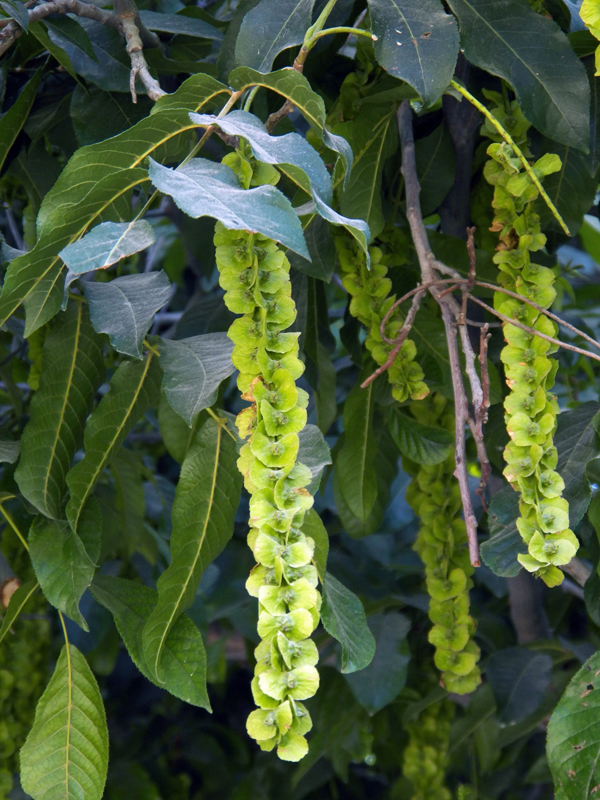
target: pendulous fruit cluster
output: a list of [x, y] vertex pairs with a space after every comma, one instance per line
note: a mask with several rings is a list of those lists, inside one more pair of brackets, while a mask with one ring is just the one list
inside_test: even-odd
[[[428, 639], [435, 648], [434, 662], [442, 674], [442, 683], [449, 692], [464, 694], [474, 691], [481, 681], [478, 663], [480, 652], [472, 637], [475, 631], [475, 622], [469, 614], [469, 590], [473, 585], [470, 577], [473, 571], [469, 558], [466, 528], [461, 515], [462, 506], [458, 483], [454, 476], [454, 457], [450, 456], [440, 464], [428, 466], [416, 464], [403, 457], [403, 467], [413, 478], [407, 490], [406, 499], [422, 523], [414, 548], [425, 564], [427, 590], [430, 596], [429, 616], [433, 624]], [[424, 401], [411, 404], [411, 413], [422, 424], [441, 427], [449, 431], [454, 430], [454, 408], [442, 395], [436, 394]]]
[[454, 709], [452, 702], [447, 699], [429, 706], [420, 713], [418, 717], [404, 725], [410, 737], [403, 755], [403, 775], [411, 780], [414, 790], [411, 800], [452, 800], [452, 795], [446, 784], [446, 773], [451, 725]]
[[[503, 329], [506, 345], [501, 355], [510, 392], [504, 403], [506, 425], [511, 440], [503, 453], [507, 465], [503, 473], [514, 489], [520, 492], [518, 529], [529, 550], [518, 556], [520, 563], [551, 587], [560, 584], [564, 577], [559, 567], [568, 564], [579, 548], [577, 538], [569, 528], [568, 502], [562, 497], [564, 482], [556, 471], [557, 453], [553, 440], [559, 408], [555, 397], [550, 391], [554, 384], [558, 362], [548, 357], [558, 348], [550, 342], [513, 324], [505, 323]], [[510, 146], [503, 141], [491, 144], [487, 150], [490, 160], [485, 163], [484, 176], [494, 188], [493, 206], [495, 214], [491, 228], [499, 237], [494, 260], [500, 271], [498, 281], [504, 287], [548, 310], [556, 295], [554, 270], [531, 262], [531, 254], [544, 248], [547, 238], [541, 233], [540, 219], [533, 206], [540, 192]], [[493, 306], [504, 315], [535, 331], [555, 337], [557, 332], [556, 324], [534, 307], [496, 291]], [[559, 156], [547, 153], [533, 164], [534, 173], [539, 180], [561, 168]]]
[[[355, 239], [343, 233], [335, 236], [336, 247], [342, 271], [342, 284], [351, 296], [350, 313], [366, 326], [368, 331], [365, 345], [378, 365], [382, 365], [386, 362], [393, 347], [382, 338], [380, 328], [383, 319], [396, 300], [396, 296], [391, 294], [392, 284], [388, 274], [387, 258], [379, 247], [372, 246], [369, 250], [371, 264], [368, 270], [364, 254]], [[416, 401], [427, 396], [429, 390], [423, 379], [423, 370], [415, 360], [416, 347], [413, 341], [407, 338], [393, 363], [386, 372], [392, 388], [392, 394], [397, 401], [403, 402], [410, 398]], [[386, 337], [392, 341], [398, 336], [404, 320], [400, 310], [395, 308], [386, 322], [385, 331]], [[398, 251], [395, 247], [391, 255], [397, 257]]]
[[[250, 405], [238, 415], [237, 426], [242, 438], [249, 440], [241, 447], [238, 465], [251, 496], [249, 544], [258, 562], [246, 584], [249, 593], [259, 599], [258, 631], [262, 641], [256, 649], [256, 667], [251, 689], [258, 708], [249, 715], [246, 728], [264, 751], [276, 748], [280, 759], [297, 762], [309, 749], [304, 735], [312, 728], [311, 716], [301, 702], [315, 694], [319, 684], [317, 647], [309, 637], [318, 624], [321, 601], [316, 567], [312, 564], [315, 542], [300, 531], [305, 513], [314, 503], [306, 487], [312, 478], [309, 468], [298, 462], [299, 433], [306, 425], [308, 394], [294, 383], [305, 370], [299, 358], [299, 333], [286, 332], [296, 318], [295, 304], [291, 296], [290, 263], [275, 241], [245, 230], [228, 230], [218, 222], [214, 238], [218, 269], [227, 307], [241, 317], [233, 322], [228, 334], [234, 345], [232, 360], [239, 372], [238, 387]], [[224, 158], [246, 188], [261, 183], [275, 183], [279, 173], [271, 166], [255, 162], [240, 150]]]

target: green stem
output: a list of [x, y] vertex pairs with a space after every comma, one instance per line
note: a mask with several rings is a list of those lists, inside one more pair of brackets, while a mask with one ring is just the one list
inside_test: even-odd
[[370, 39], [374, 39], [371, 32], [363, 29], [346, 26], [338, 26], [336, 27], [328, 28], [314, 34], [306, 45], [307, 49], [311, 49], [319, 38], [327, 35], [339, 33], [346, 33], [359, 36], [364, 36]]
[[512, 148], [524, 167], [527, 173], [540, 193], [555, 218], [559, 223], [564, 232], [569, 236], [571, 235], [569, 230], [561, 215], [544, 189], [529, 163], [510, 135], [503, 127], [490, 111], [462, 86], [453, 80], [449, 84], [464, 97], [482, 113], [496, 129], [501, 136]]
[[4, 517], [7, 522], [16, 534], [27, 551], [29, 550], [29, 546], [26, 540], [16, 525], [10, 514], [6, 510], [0, 502], [0, 512]]
[[[63, 631], [65, 642], [68, 648], [70, 643], [67, 632], [66, 625], [62, 612], [58, 611]], [[70, 663], [70, 655], [67, 651], [68, 658]]]
[[313, 37], [323, 29], [327, 20], [337, 1], [338, 0], [329, 0], [313, 26], [308, 28], [306, 32], [303, 44], [304, 48], [309, 49], [308, 44]]
[[249, 93], [244, 104], [243, 109], [245, 111], [250, 111], [251, 106], [254, 99], [258, 91], [261, 87], [256, 85]]
[[209, 414], [219, 426], [223, 428], [228, 435], [236, 442], [236, 438], [232, 432], [228, 428], [226, 424], [226, 420], [224, 418], [220, 418], [209, 406], [206, 410]]

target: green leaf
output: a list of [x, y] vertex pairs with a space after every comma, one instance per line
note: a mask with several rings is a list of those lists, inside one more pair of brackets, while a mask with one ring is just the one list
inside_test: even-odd
[[569, 504], [569, 520], [571, 528], [575, 528], [580, 522], [588, 508], [591, 497], [591, 487], [585, 471], [587, 463], [600, 456], [600, 449], [597, 431], [600, 424], [600, 403], [589, 401], [572, 410], [562, 412], [558, 418], [558, 424], [553, 443], [558, 449], [558, 463], [556, 469], [565, 482], [564, 496]]
[[74, 645], [64, 645], [53, 675], [36, 708], [35, 722], [20, 753], [22, 789], [35, 800], [102, 800], [108, 764], [108, 733], [103, 702], [96, 680], [85, 658]]
[[165, 272], [162, 271], [121, 276], [108, 282], [85, 282], [84, 292], [89, 304], [91, 322], [97, 332], [108, 334], [112, 345], [118, 351], [139, 359], [143, 358], [143, 341], [154, 319], [154, 314], [169, 301], [172, 291], [170, 282]]
[[263, 86], [288, 99], [305, 118], [322, 139], [327, 147], [340, 155], [343, 165], [343, 171], [348, 177], [353, 160], [352, 148], [343, 137], [331, 134], [325, 126], [326, 120], [326, 111], [323, 99], [313, 91], [309, 82], [302, 74], [295, 70], [288, 69], [280, 70], [266, 75], [246, 67], [240, 67], [232, 72], [229, 78], [229, 83], [233, 89], [237, 91], [255, 86]]
[[455, 156], [454, 147], [446, 126], [441, 124], [431, 134], [416, 141], [415, 148], [418, 178], [421, 189], [420, 196], [421, 209], [424, 217], [434, 213], [443, 201], [453, 184], [455, 176]]
[[105, 377], [102, 340], [93, 329], [84, 303], [74, 302], [58, 317], [44, 343], [39, 390], [34, 393], [30, 408], [30, 418], [22, 434], [20, 462], [15, 473], [15, 478], [24, 497], [46, 516], [56, 519], [62, 519], [66, 492], [66, 478], [76, 451], [80, 448], [83, 438], [83, 431], [97, 392]]
[[48, 30], [57, 32], [60, 37], [66, 40], [76, 47], [93, 60], [97, 60], [92, 43], [87, 33], [80, 23], [75, 19], [66, 15], [62, 16], [57, 16], [44, 20]]
[[329, 283], [334, 273], [336, 260], [336, 250], [327, 221], [319, 215], [314, 214], [303, 220], [303, 226], [304, 236], [310, 256], [310, 261], [291, 251], [288, 252], [288, 258], [293, 268], [307, 275]]
[[126, 257], [145, 249], [155, 242], [153, 227], [145, 220], [136, 220], [128, 223], [105, 222], [97, 226], [77, 241], [62, 249], [59, 254], [66, 266], [77, 275], [99, 269], [105, 269]]
[[585, 158], [590, 174], [595, 176], [600, 168], [600, 79], [595, 74], [595, 60], [592, 58], [587, 58], [583, 61], [590, 85], [591, 102], [590, 107], [590, 152]]
[[134, 105], [131, 101], [131, 96], [123, 93], [102, 91], [93, 84], [84, 89], [81, 85], [76, 87], [71, 97], [70, 108], [70, 116], [78, 142], [82, 146], [94, 144], [117, 135], [131, 127], [149, 115], [154, 104], [149, 98], [142, 96], [138, 97], [138, 102]]
[[20, 441], [15, 441], [2, 439], [0, 442], [0, 463], [15, 463], [19, 457], [21, 445]]
[[[596, 182], [591, 174], [585, 157], [572, 148], [560, 145], [555, 142], [544, 141], [542, 155], [546, 153], [557, 153], [561, 159], [562, 166], [560, 171], [551, 175], [544, 179], [544, 188], [562, 216], [572, 236], [578, 232], [583, 222], [584, 216], [593, 204], [597, 186]], [[543, 228], [558, 232], [561, 228], [545, 204], [541, 200], [537, 203]]]
[[388, 417], [389, 431], [396, 445], [402, 454], [418, 464], [429, 466], [439, 464], [446, 460], [452, 453], [454, 446], [454, 437], [450, 432], [444, 429], [425, 425], [404, 413], [397, 407], [392, 407]]
[[[4, 165], [7, 155], [26, 121], [34, 101], [43, 71], [43, 67], [40, 67], [25, 85], [18, 97], [5, 114], [0, 118], [0, 170]], [[19, 2], [19, 6], [24, 5]]]
[[[55, 46], [60, 46], [61, 51], [67, 54], [75, 72], [89, 83], [95, 84], [100, 88], [107, 91], [128, 91], [130, 78], [130, 63], [122, 43], [121, 35], [116, 29], [85, 17], [79, 17], [79, 23], [90, 39], [94, 53], [94, 58], [90, 58], [80, 47], [73, 44], [72, 40], [56, 30], [49, 30], [50, 38]], [[138, 80], [135, 88], [141, 92], [145, 92], [142, 83]]]
[[235, 56], [238, 64], [254, 68], [263, 73], [268, 73], [271, 69], [275, 57], [283, 50], [302, 43], [306, 32], [312, 22], [312, 10], [316, 0], [279, 0], [275, 5], [269, 0], [262, 0], [247, 13], [243, 19], [236, 43]]
[[369, 517], [377, 497], [377, 482], [375, 474], [375, 462], [377, 447], [373, 426], [373, 420], [375, 401], [375, 391], [371, 383], [368, 388], [362, 389], [357, 385], [349, 393], [344, 405], [343, 420], [345, 435], [344, 442], [338, 454], [334, 468], [338, 481], [339, 491], [345, 503], [354, 516], [363, 522]]
[[497, 575], [503, 577], [514, 577], [519, 573], [521, 566], [517, 560], [517, 554], [527, 553], [527, 545], [523, 540], [516, 526], [516, 520], [519, 516], [518, 495], [510, 486], [506, 486], [493, 496], [489, 506], [488, 520], [489, 524], [490, 538], [481, 544], [480, 551], [484, 563]]
[[550, 656], [520, 647], [510, 647], [494, 652], [486, 665], [486, 676], [496, 699], [498, 710], [498, 719], [501, 724], [511, 725], [521, 721], [536, 711], [545, 694], [550, 682], [553, 663]]
[[228, 134], [242, 137], [248, 141], [255, 157], [264, 163], [290, 165], [297, 167], [306, 175], [312, 191], [316, 192], [327, 205], [332, 203], [332, 187], [330, 175], [317, 152], [305, 138], [296, 133], [289, 133], [282, 136], [271, 136], [261, 121], [254, 115], [244, 111], [231, 111], [225, 116], [218, 119], [212, 115], [190, 113], [190, 119], [198, 125], [205, 127], [215, 125]]
[[36, 580], [31, 580], [21, 586], [12, 594], [0, 628], [0, 644], [10, 630], [13, 624], [23, 610], [30, 598], [32, 597], [39, 585]]
[[159, 348], [163, 373], [163, 389], [168, 400], [174, 411], [182, 417], [190, 427], [200, 411], [210, 406], [215, 402], [221, 382], [231, 375], [234, 369], [231, 359], [233, 344], [224, 333], [211, 333], [180, 340], [160, 339]]
[[218, 219], [229, 229], [245, 229], [261, 233], [280, 242], [306, 258], [310, 258], [304, 240], [301, 224], [289, 200], [275, 187], [267, 185], [246, 190], [242, 188], [233, 171], [225, 165], [198, 158], [176, 170], [167, 168], [150, 159], [149, 175], [152, 182], [161, 192], [171, 196], [178, 207], [192, 218], [208, 216]]
[[341, 196], [340, 206], [342, 214], [350, 217], [363, 219], [368, 223], [371, 237], [376, 237], [384, 227], [385, 222], [382, 209], [381, 188], [383, 168], [386, 160], [397, 151], [398, 139], [396, 115], [396, 105], [386, 107], [386, 113], [382, 113], [382, 106], [368, 106], [352, 121], [338, 125], [335, 130], [350, 142], [355, 157], [352, 171]]
[[409, 663], [411, 656], [406, 638], [411, 626], [410, 620], [401, 614], [393, 611], [385, 614], [377, 614], [368, 618], [367, 622], [375, 641], [375, 654], [372, 661], [362, 671], [345, 676], [355, 697], [371, 714], [375, 714], [394, 701], [406, 683]]
[[297, 461], [305, 465], [310, 469], [312, 476], [312, 480], [307, 489], [314, 495], [319, 487], [321, 476], [325, 466], [330, 465], [332, 462], [330, 449], [322, 434], [321, 430], [316, 425], [308, 424], [299, 432], [299, 448]]
[[213, 40], [221, 40], [223, 37], [223, 32], [206, 21], [179, 14], [168, 14], [145, 10], [139, 10], [140, 18], [143, 24], [150, 30], [170, 33], [179, 34]]
[[302, 529], [303, 534], [312, 538], [315, 542], [314, 561], [318, 572], [319, 578], [323, 584], [325, 578], [327, 561], [329, 550], [329, 539], [327, 531], [318, 513], [312, 508], [307, 511], [304, 519]]
[[[370, 265], [370, 258], [368, 246], [371, 236], [369, 225], [361, 219], [350, 219], [335, 211], [324, 203], [317, 194], [313, 194], [314, 208], [309, 207], [312, 205], [308, 203], [307, 213], [310, 213], [315, 209], [326, 220], [334, 225], [346, 228], [351, 235], [356, 239], [359, 245], [364, 252], [368, 269]], [[302, 214], [302, 210], [298, 208], [297, 213]]]
[[29, 31], [61, 66], [77, 81], [77, 74], [67, 52], [60, 46], [54, 42], [52, 37], [49, 35], [45, 26], [42, 22], [36, 21], [29, 24]]
[[157, 585], [159, 595], [157, 604], [145, 626], [143, 634], [144, 656], [151, 672], [162, 681], [164, 669], [161, 658], [169, 633], [178, 617], [192, 604], [203, 572], [225, 547], [233, 532], [233, 523], [241, 491], [241, 476], [236, 466], [237, 454], [236, 444], [222, 425], [208, 417], [193, 440], [183, 463], [172, 510], [173, 530], [170, 542], [172, 562], [159, 579]]
[[175, 412], [166, 397], [165, 393], [161, 391], [158, 413], [159, 428], [161, 437], [168, 452], [179, 464], [183, 463], [194, 436], [204, 419], [201, 415], [197, 415], [191, 429], [181, 416]]
[[384, 69], [392, 75], [407, 82], [418, 92], [426, 106], [431, 106], [439, 99], [450, 83], [455, 69], [459, 46], [459, 37], [455, 19], [444, 12], [441, 0], [419, 0], [418, 4], [410, 0], [368, 0], [372, 32], [377, 38], [374, 44], [375, 56]]
[[16, 21], [23, 30], [27, 33], [29, 26], [29, 18], [27, 6], [19, 0], [1, 0], [0, 5], [7, 15]]
[[559, 142], [587, 152], [589, 137], [589, 86], [584, 68], [573, 52], [567, 39], [555, 22], [534, 12], [527, 3], [517, 0], [448, 0], [449, 6], [457, 16], [460, 24], [461, 45], [468, 60], [475, 65], [508, 81], [513, 87], [524, 115], [541, 133]]
[[557, 792], [556, 797], [564, 800], [593, 798], [595, 787], [600, 784], [600, 660], [600, 653], [595, 653], [573, 677], [550, 719], [547, 736], [547, 756]]
[[188, 111], [196, 111], [222, 94], [230, 95], [229, 89], [207, 75], [196, 75], [185, 81], [175, 93], [162, 98], [154, 105], [152, 114], [124, 132], [107, 141], [79, 149], [63, 169], [57, 182], [44, 198], [37, 220], [38, 237], [35, 247], [25, 255], [13, 260], [7, 270], [0, 299], [0, 324], [4, 324], [21, 303], [25, 302], [27, 336], [54, 316], [61, 304], [63, 295], [61, 281], [63, 266], [58, 253], [69, 244], [82, 236], [91, 224], [99, 220], [109, 206], [125, 196], [135, 186], [148, 180], [147, 172], [140, 167], [148, 155], [154, 153], [156, 158], [169, 156], [168, 146], [181, 134], [194, 128], [188, 116]]
[[359, 598], [329, 573], [326, 574], [323, 584], [323, 601], [321, 609], [321, 620], [326, 631], [342, 644], [342, 673], [351, 673], [365, 668], [370, 664], [375, 654], [376, 643], [375, 639], [368, 626], [363, 606]]
[[[73, 532], [68, 522], [49, 520], [39, 516], [31, 527], [28, 538], [32, 564], [44, 596], [54, 607], [63, 612], [84, 630], [89, 632], [89, 628], [79, 609], [79, 601], [92, 580], [96, 567], [78, 534]], [[97, 550], [99, 551], [101, 532], [101, 520], [85, 521], [95, 527]], [[79, 528], [84, 528], [83, 517]]]
[[71, 497], [66, 509], [67, 518], [76, 532], [83, 508], [103, 470], [130, 430], [145, 412], [159, 399], [160, 369], [157, 359], [151, 351], [143, 362], [122, 362], [111, 379], [110, 388], [88, 420], [84, 433], [84, 458], [73, 467], [66, 476]]
[[161, 662], [164, 683], [157, 683], [146, 663], [142, 649], [142, 631], [157, 601], [158, 595], [156, 591], [141, 584], [131, 581], [97, 574], [89, 590], [95, 599], [113, 614], [119, 632], [135, 665], [147, 679], [186, 702], [211, 711], [206, 685], [206, 656], [201, 634], [187, 615], [179, 616], [166, 640]]

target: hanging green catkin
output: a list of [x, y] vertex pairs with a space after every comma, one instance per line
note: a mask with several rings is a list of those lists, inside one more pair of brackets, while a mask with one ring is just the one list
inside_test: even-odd
[[[340, 232], [334, 238], [342, 272], [342, 284], [351, 296], [350, 313], [364, 324], [368, 331], [365, 345], [378, 365], [384, 365], [393, 347], [382, 339], [380, 328], [383, 319], [396, 300], [396, 296], [390, 293], [393, 284], [387, 276], [388, 266], [405, 263], [404, 242], [398, 246], [390, 248], [390, 253], [385, 256], [379, 247], [369, 248], [371, 264], [368, 270], [365, 257], [354, 238]], [[416, 347], [413, 341], [407, 338], [395, 360], [386, 373], [392, 388], [392, 394], [397, 401], [403, 402], [410, 398], [417, 400], [424, 398], [429, 392], [422, 369], [416, 361]], [[400, 309], [395, 309], [386, 322], [385, 332], [387, 339], [394, 340], [398, 335], [404, 320]], [[389, 228], [384, 234], [396, 245], [401, 234], [397, 229]]]
[[[256, 666], [251, 688], [258, 708], [249, 715], [246, 729], [264, 751], [276, 748], [280, 759], [297, 762], [308, 752], [305, 735], [312, 727], [310, 716], [300, 701], [313, 697], [319, 685], [317, 645], [309, 638], [318, 624], [321, 596], [317, 590], [317, 571], [312, 562], [315, 542], [300, 531], [305, 513], [314, 503], [306, 488], [312, 477], [309, 469], [297, 461], [299, 433], [306, 425], [308, 394], [294, 384], [305, 368], [299, 358], [299, 333], [286, 332], [297, 316], [289, 277], [290, 263], [275, 241], [254, 232], [229, 230], [218, 222], [215, 231], [216, 258], [227, 308], [242, 316], [234, 321], [228, 334], [234, 345], [232, 360], [239, 372], [238, 387], [250, 405], [238, 415], [237, 424], [241, 437], [248, 440], [241, 448], [238, 464], [251, 498], [249, 544], [258, 563], [246, 584], [249, 593], [259, 599], [258, 631], [262, 641], [255, 650]], [[233, 168], [245, 188], [263, 183], [275, 183], [279, 173], [271, 166], [258, 163], [239, 151], [224, 158], [222, 162]]]
[[453, 704], [448, 698], [429, 706], [420, 713], [418, 717], [405, 724], [405, 728], [409, 734], [409, 741], [404, 751], [402, 769], [403, 775], [411, 781], [414, 790], [410, 800], [452, 800], [452, 795], [446, 784], [446, 770], [449, 760], [448, 753], [450, 742], [450, 731], [454, 710]]
[[[415, 464], [403, 457], [403, 468], [414, 478], [407, 489], [406, 499], [419, 519], [421, 526], [414, 548], [425, 565], [427, 591], [430, 595], [429, 616], [433, 624], [428, 639], [435, 648], [434, 662], [442, 674], [442, 683], [449, 692], [464, 694], [474, 691], [482, 680], [477, 663], [481, 652], [473, 640], [476, 625], [469, 613], [469, 590], [473, 585], [470, 577], [474, 571], [469, 558], [466, 527], [461, 515], [462, 506], [458, 482], [454, 476], [455, 464], [453, 454], [440, 464], [429, 466]], [[442, 395], [436, 394], [424, 401], [411, 404], [411, 413], [421, 424], [441, 427], [449, 431], [454, 431], [454, 407]]]
[[[518, 556], [519, 562], [549, 586], [559, 585], [564, 578], [559, 567], [568, 564], [579, 548], [578, 540], [569, 527], [569, 504], [562, 496], [565, 482], [556, 471], [557, 453], [552, 441], [559, 409], [555, 396], [551, 393], [559, 361], [548, 357], [558, 349], [555, 345], [514, 325], [505, 323], [503, 329], [506, 345], [501, 355], [510, 392], [504, 403], [506, 424], [511, 441], [503, 452], [507, 465], [503, 473], [514, 489], [520, 492], [518, 529], [529, 550]], [[493, 142], [486, 150], [491, 159], [484, 166], [484, 177], [494, 188], [493, 206], [495, 214], [491, 228], [499, 237], [494, 260], [500, 271], [498, 280], [501, 285], [546, 309], [551, 306], [556, 295], [553, 270], [531, 262], [531, 253], [543, 249], [546, 242], [535, 207], [539, 192], [510, 146], [502, 140]], [[556, 337], [556, 324], [532, 306], [498, 292], [494, 295], [494, 307], [504, 315], [544, 334]], [[499, 118], [521, 120], [519, 133], [524, 139], [529, 125], [519, 113], [515, 101], [507, 113], [500, 95], [487, 93], [497, 106], [492, 112]], [[546, 154], [532, 165], [539, 180], [561, 169], [561, 160], [556, 154]], [[501, 138], [488, 123], [482, 132], [491, 138]]]

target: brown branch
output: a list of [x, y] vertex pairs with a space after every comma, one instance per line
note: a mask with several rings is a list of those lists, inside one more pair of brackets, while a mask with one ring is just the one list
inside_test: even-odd
[[[288, 99], [286, 100], [279, 110], [271, 114], [266, 121], [265, 126], [269, 134], [273, 131], [277, 124], [286, 116], [292, 112], [295, 108], [294, 104]], [[308, 55], [308, 49], [303, 45], [298, 55], [294, 61], [292, 69], [296, 70], [302, 74], [303, 72], [304, 64]]]
[[408, 313], [398, 337], [394, 342], [394, 347], [390, 352], [389, 356], [386, 362], [382, 365], [370, 376], [361, 384], [361, 388], [365, 388], [371, 384], [381, 374], [391, 367], [400, 351], [404, 342], [408, 336], [421, 302], [427, 291], [423, 286], [414, 296], [411, 308]]
[[568, 564], [560, 566], [562, 570], [573, 578], [579, 585], [583, 587], [590, 576], [592, 571], [581, 559], [574, 557]]
[[[149, 98], [155, 101], [166, 94], [161, 88], [159, 83], [150, 73], [143, 51], [143, 44], [140, 29], [141, 24], [136, 4], [131, 0], [114, 0], [114, 6], [116, 14], [121, 24], [122, 32], [126, 42], [126, 50], [131, 60], [130, 89], [133, 103], [137, 103], [137, 96], [135, 86], [136, 77], [139, 77], [145, 88]], [[144, 28], [146, 38], [151, 35], [155, 47], [159, 39]]]
[[[420, 189], [417, 174], [411, 107], [409, 101], [403, 101], [398, 111], [398, 123], [402, 147], [402, 174], [405, 180], [406, 196], [406, 214], [420, 265], [423, 287], [430, 283], [428, 290], [439, 304], [446, 331], [455, 403], [455, 473], [459, 484], [468, 538], [470, 558], [473, 566], [480, 566], [477, 535], [477, 522], [473, 509], [468, 482], [465, 447], [466, 427], [469, 422], [468, 401], [464, 386], [457, 339], [457, 325], [461, 332], [461, 342], [469, 360], [472, 351], [466, 330], [464, 317], [455, 298], [447, 293], [444, 297], [437, 287], [439, 273], [449, 274], [458, 282], [463, 282], [458, 273], [437, 261], [430, 247], [422, 216], [419, 199]], [[474, 397], [481, 403], [483, 395], [474, 365], [470, 377]]]
[[[84, 2], [80, 0], [52, 0], [29, 10], [28, 14], [30, 23], [38, 21], [55, 13], [61, 14], [72, 13], [111, 26], [121, 31], [121, 23], [114, 13]], [[0, 56], [4, 53], [23, 32], [22, 28], [12, 19], [0, 31]]]

